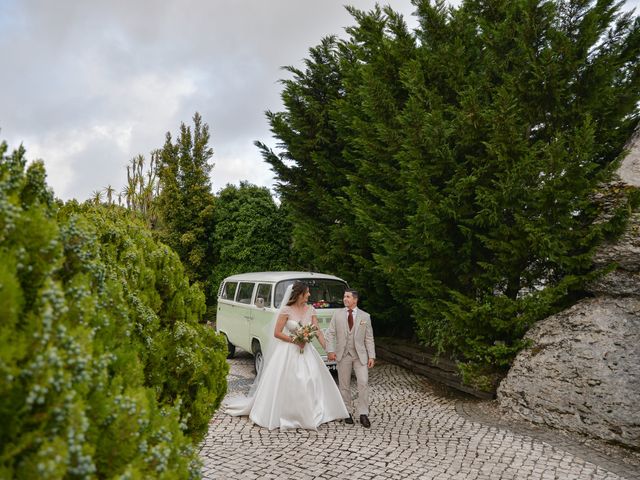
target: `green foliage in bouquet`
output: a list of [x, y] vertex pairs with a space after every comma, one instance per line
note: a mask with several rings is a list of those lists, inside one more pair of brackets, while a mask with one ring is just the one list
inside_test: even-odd
[[188, 283], [177, 255], [169, 248], [154, 241], [149, 231], [122, 208], [71, 204], [59, 207], [46, 185], [43, 163], [36, 162], [27, 167], [22, 147], [8, 156], [5, 142], [0, 149], [0, 383], [0, 478], [198, 478], [199, 464], [193, 442], [201, 438], [209, 419], [226, 392], [225, 344], [211, 329], [198, 323], [205, 308], [203, 292]]

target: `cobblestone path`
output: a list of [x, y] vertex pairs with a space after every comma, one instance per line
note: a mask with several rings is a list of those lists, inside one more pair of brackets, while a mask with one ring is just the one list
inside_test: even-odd
[[[230, 417], [219, 411], [211, 421], [208, 434], [201, 445], [200, 455], [204, 463], [203, 474], [204, 479], [399, 479], [458, 479], [462, 480], [485, 479], [596, 479], [601, 480], [640, 479], [640, 465], [613, 458], [565, 438], [560, 434], [510, 426], [474, 407], [474, 403], [441, 394], [427, 379], [395, 365], [380, 362], [370, 371], [371, 429], [364, 429], [357, 421], [352, 426], [337, 421], [322, 425], [317, 431], [298, 430], [285, 432], [269, 431], [254, 425], [245, 417]], [[229, 393], [246, 392], [253, 380], [252, 359], [242, 351], [235, 359], [230, 360]]]

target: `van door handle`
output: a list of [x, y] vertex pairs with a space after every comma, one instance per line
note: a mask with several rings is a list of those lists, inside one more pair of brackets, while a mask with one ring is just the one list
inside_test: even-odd
[[251, 320], [253, 318], [250, 316], [245, 315], [244, 318]]

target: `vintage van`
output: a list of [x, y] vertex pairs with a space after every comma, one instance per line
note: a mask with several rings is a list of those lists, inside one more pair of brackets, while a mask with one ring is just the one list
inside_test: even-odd
[[[309, 302], [316, 308], [319, 326], [323, 331], [327, 328], [334, 312], [343, 307], [343, 295], [348, 286], [347, 282], [335, 276], [320, 273], [288, 271], [289, 272], [258, 272], [239, 274], [227, 277], [222, 282], [218, 290], [216, 328], [217, 332], [224, 334], [227, 340], [230, 357], [234, 356], [236, 346], [253, 354], [256, 373], [261, 370], [263, 359], [263, 354], [270, 342], [276, 340], [268, 327], [280, 306], [287, 287], [297, 280], [302, 281], [308, 285], [310, 290]], [[335, 368], [335, 362], [328, 362], [326, 354], [316, 339], [312, 342], [329, 368]]]

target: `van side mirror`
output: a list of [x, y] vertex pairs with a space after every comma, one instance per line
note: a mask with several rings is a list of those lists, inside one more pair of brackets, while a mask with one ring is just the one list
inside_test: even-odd
[[255, 302], [255, 306], [259, 308], [264, 308], [265, 304], [265, 302], [263, 298], [259, 297], [257, 297]]

